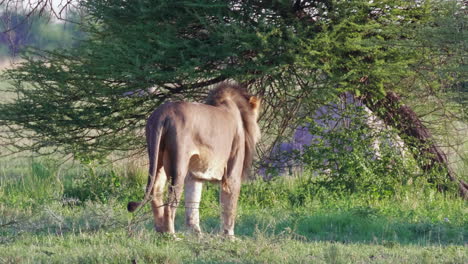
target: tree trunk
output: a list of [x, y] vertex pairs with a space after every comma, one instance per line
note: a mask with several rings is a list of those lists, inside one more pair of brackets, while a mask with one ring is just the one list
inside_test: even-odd
[[[429, 130], [424, 126], [419, 118], [413, 110], [400, 102], [400, 98], [395, 92], [389, 92], [384, 99], [373, 102], [371, 96], [364, 97], [363, 101], [365, 105], [384, 121], [386, 125], [391, 126], [397, 129], [401, 137], [410, 148], [415, 159], [419, 164], [422, 170], [426, 172], [431, 172], [438, 169], [441, 173], [445, 173], [448, 178], [452, 181], [458, 183], [460, 195], [465, 199], [468, 199], [468, 184], [461, 180], [457, 180], [456, 176], [450, 166], [446, 155], [439, 146], [434, 144], [434, 140]], [[442, 184], [436, 185], [441, 192], [447, 187]], [[430, 182], [434, 179], [428, 179]]]

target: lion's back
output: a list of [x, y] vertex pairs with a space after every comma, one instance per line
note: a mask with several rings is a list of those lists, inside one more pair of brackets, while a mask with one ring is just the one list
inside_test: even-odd
[[149, 118], [146, 126], [147, 130], [151, 130], [156, 129], [161, 126], [164, 126], [168, 133], [175, 135], [184, 135], [199, 138], [197, 139], [209, 138], [214, 139], [220, 136], [231, 136], [242, 126], [240, 118], [236, 118], [232, 113], [222, 108], [201, 103], [183, 102], [167, 102], [156, 109]]

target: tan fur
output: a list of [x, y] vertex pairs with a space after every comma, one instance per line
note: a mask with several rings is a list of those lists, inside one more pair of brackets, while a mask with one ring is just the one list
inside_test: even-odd
[[[215, 181], [221, 184], [220, 198], [223, 211], [223, 229], [225, 234], [233, 236], [236, 209], [242, 178], [248, 174], [252, 161], [256, 143], [260, 136], [257, 120], [260, 106], [260, 99], [250, 95], [240, 86], [227, 83], [223, 83], [210, 92], [205, 104], [182, 102], [165, 103], [155, 110], [148, 120], [146, 128], [146, 133], [150, 165], [148, 183], [145, 196], [145, 201], [151, 199], [156, 231], [174, 233], [174, 222], [175, 212], [185, 183], [186, 203], [187, 225], [195, 232], [200, 232], [198, 210], [201, 193], [202, 181]], [[161, 190], [167, 179], [169, 183], [169, 195], [167, 204], [162, 202]], [[135, 211], [142, 203], [132, 202], [128, 204], [128, 211]]]

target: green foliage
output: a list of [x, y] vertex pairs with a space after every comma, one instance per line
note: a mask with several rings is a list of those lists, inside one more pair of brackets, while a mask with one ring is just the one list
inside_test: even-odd
[[467, 65], [464, 61], [466, 57], [466, 48], [468, 41], [466, 34], [466, 12], [464, 12], [460, 1], [442, 1], [435, 4], [430, 21], [426, 26], [418, 29], [418, 36], [423, 45], [427, 46], [431, 51], [426, 55], [429, 59], [421, 69], [421, 73], [435, 94], [443, 98], [448, 98], [457, 104], [458, 111], [451, 109], [453, 113], [457, 113], [464, 121], [468, 120], [468, 114], [466, 110], [468, 105], [468, 94], [466, 82]]
[[[344, 113], [345, 116], [335, 122], [346, 122], [342, 119], [347, 119], [350, 125], [336, 128], [324, 128], [311, 121], [309, 127], [310, 133], [316, 136], [311, 146], [305, 148], [304, 153], [300, 157], [308, 170], [313, 174], [319, 174], [312, 180], [320, 187], [338, 192], [361, 193], [367, 193], [378, 197], [392, 195], [403, 185], [413, 181], [418, 175], [417, 167], [413, 159], [406, 153], [403, 146], [398, 147], [398, 139], [396, 132], [389, 130], [378, 130], [370, 128], [364, 121], [368, 118], [366, 112], [355, 109]], [[330, 116], [327, 120], [334, 120]]]
[[[144, 142], [139, 135], [145, 119], [154, 108], [166, 100], [174, 99], [199, 100], [212, 84], [227, 79], [258, 82], [265, 101], [278, 101], [280, 96], [286, 96], [289, 106], [304, 98], [311, 108], [316, 107], [314, 99], [348, 90], [363, 94], [382, 95], [385, 90], [394, 88], [404, 78], [414, 73], [407, 68], [418, 60], [421, 52], [408, 45], [414, 41], [414, 28], [426, 22], [431, 10], [430, 1], [420, 4], [402, 1], [305, 1], [299, 9], [292, 8], [290, 1], [257, 2], [201, 1], [194, 3], [175, 1], [89, 1], [81, 1], [89, 16], [83, 26], [89, 37], [73, 49], [46, 51], [34, 51], [25, 57], [25, 63], [7, 72], [6, 78], [14, 81], [13, 91], [18, 93], [18, 99], [12, 103], [0, 105], [0, 124], [7, 124], [18, 137], [33, 138], [32, 144], [16, 144], [18, 148], [39, 151], [59, 151], [99, 159], [116, 150], [135, 150], [144, 147]], [[284, 118], [290, 122], [295, 121], [286, 115], [277, 118]], [[155, 93], [145, 92], [151, 87], [155, 87]], [[314, 7], [315, 11], [307, 15], [306, 10]]]
[[[283, 167], [289, 168], [289, 175], [301, 174], [303, 170], [310, 177], [304, 185], [304, 193], [320, 193], [321, 189], [340, 195], [344, 193], [363, 193], [377, 197], [392, 196], [403, 186], [410, 184], [419, 177], [429, 179], [432, 184], [447, 184], [447, 180], [442, 170], [435, 169], [430, 172], [423, 172], [418, 169], [418, 161], [424, 163], [423, 159], [416, 161], [409, 150], [395, 131], [384, 126], [362, 107], [351, 103], [345, 103], [339, 106], [328, 106], [328, 110], [320, 111], [320, 116], [308, 119], [306, 124], [299, 129], [311, 137], [311, 142], [300, 137], [294, 139], [293, 150], [286, 149], [276, 154], [273, 159], [279, 159], [279, 162], [269, 164], [266, 172], [269, 177], [277, 177], [274, 172], [283, 171], [283, 175], [287, 174]], [[294, 197], [298, 204], [302, 204], [307, 195]], [[275, 190], [275, 195], [282, 192]], [[406, 143], [412, 139], [406, 139]]]
[[307, 67], [318, 68], [330, 78], [337, 87], [338, 91], [351, 91], [357, 95], [366, 94], [378, 97], [384, 95], [386, 91], [399, 88], [394, 86], [401, 80], [413, 74], [407, 67], [417, 62], [419, 50], [413, 48], [414, 44], [414, 29], [420, 24], [424, 24], [430, 12], [430, 1], [424, 1], [419, 7], [416, 3], [397, 1], [374, 1], [370, 2], [360, 1], [336, 1], [328, 19], [319, 20], [316, 26], [321, 27], [313, 37], [303, 38], [303, 55], [297, 61]]

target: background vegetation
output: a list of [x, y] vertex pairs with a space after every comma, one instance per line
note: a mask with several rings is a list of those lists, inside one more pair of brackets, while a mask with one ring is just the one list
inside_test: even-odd
[[[53, 20], [53, 16], [49, 13], [40, 14], [36, 13], [28, 14], [28, 10], [16, 10], [0, 9], [0, 60], [6, 60], [12, 57], [20, 57], [29, 46], [41, 50], [52, 50], [68, 48], [73, 48], [77, 43], [77, 41], [84, 38], [84, 34], [75, 23]], [[71, 21], [78, 19], [78, 14], [74, 13], [70, 13], [67, 18]]]

